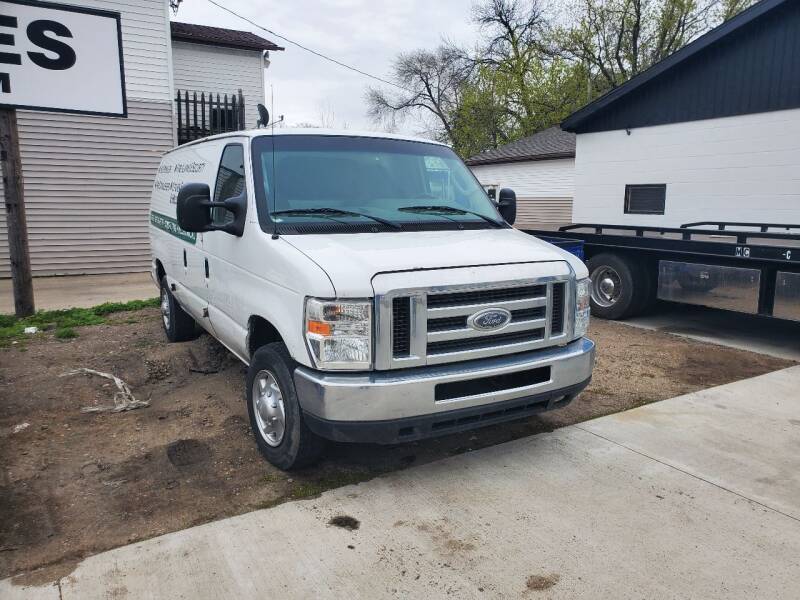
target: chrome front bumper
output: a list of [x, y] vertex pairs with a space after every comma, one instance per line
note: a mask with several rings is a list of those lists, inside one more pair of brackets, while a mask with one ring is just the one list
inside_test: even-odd
[[[555, 398], [560, 390], [566, 390], [562, 397], [585, 385], [590, 380], [594, 363], [595, 345], [590, 339], [582, 338], [561, 347], [553, 347], [510, 356], [503, 356], [446, 365], [364, 373], [336, 373], [316, 371], [302, 366], [295, 370], [294, 378], [299, 401], [305, 413], [313, 420], [331, 422], [361, 422], [386, 421], [428, 416], [534, 397]], [[482, 379], [540, 368], [549, 367], [549, 379], [536, 384], [436, 401], [436, 385]]]

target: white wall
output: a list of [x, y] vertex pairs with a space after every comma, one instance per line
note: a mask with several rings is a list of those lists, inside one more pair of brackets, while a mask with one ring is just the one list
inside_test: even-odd
[[[174, 126], [172, 116], [168, 3], [163, 0], [80, 0], [68, 3], [121, 12], [128, 119], [30, 111], [17, 111], [32, 269], [35, 275], [145, 271], [149, 267], [148, 205], [154, 177], [162, 153], [174, 146]], [[0, 211], [0, 277], [9, 277], [8, 247], [4, 211]]]
[[218, 94], [234, 93], [241, 89], [245, 99], [245, 119], [248, 127], [255, 127], [258, 119], [256, 107], [257, 103], [265, 103], [264, 74], [264, 66], [261, 51], [242, 50], [176, 41], [172, 43], [173, 75], [174, 89]]
[[[706, 220], [788, 223], [800, 223], [800, 109], [633, 129], [628, 136], [624, 130], [577, 135], [575, 193], [573, 216], [575, 222], [676, 226], [688, 222]], [[624, 215], [624, 193], [626, 184], [667, 184], [665, 215]]]
[[552, 160], [531, 161], [474, 166], [470, 168], [483, 186], [496, 185], [498, 189], [508, 187], [515, 191], [518, 202], [518, 213], [516, 226], [522, 228], [546, 225], [567, 224], [572, 222], [572, 200], [574, 193], [574, 159], [556, 159]]

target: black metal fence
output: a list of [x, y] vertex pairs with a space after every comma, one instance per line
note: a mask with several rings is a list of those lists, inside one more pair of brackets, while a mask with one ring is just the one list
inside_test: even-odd
[[177, 111], [177, 122], [178, 144], [182, 144], [214, 134], [245, 129], [245, 119], [244, 98], [240, 89], [236, 94], [218, 94], [192, 91], [177, 90], [175, 100]]

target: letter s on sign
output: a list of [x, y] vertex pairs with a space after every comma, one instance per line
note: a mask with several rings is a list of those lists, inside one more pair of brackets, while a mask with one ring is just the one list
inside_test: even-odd
[[73, 38], [72, 34], [68, 28], [62, 24], [51, 20], [37, 20], [31, 22], [27, 27], [27, 36], [32, 43], [39, 47], [56, 54], [58, 58], [52, 58], [41, 52], [27, 52], [29, 58], [39, 67], [52, 70], [63, 70], [71, 68], [76, 63], [76, 54], [72, 47], [65, 43], [47, 36], [46, 33], [51, 33], [61, 37]]

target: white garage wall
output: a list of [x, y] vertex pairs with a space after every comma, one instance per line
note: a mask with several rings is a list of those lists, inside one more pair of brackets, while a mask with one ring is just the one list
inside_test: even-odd
[[574, 159], [557, 159], [553, 160], [530, 161], [474, 166], [470, 168], [482, 185], [512, 188], [516, 192], [518, 203], [518, 211], [516, 227], [520, 228], [558, 225], [572, 223], [572, 201], [574, 193]]
[[[577, 136], [574, 214], [575, 222], [678, 226], [687, 222], [710, 220], [753, 222], [800, 223], [800, 110], [789, 110], [634, 129], [629, 133], [618, 131], [581, 134]], [[624, 193], [626, 184], [667, 184], [665, 215], [624, 215]]]
[[264, 65], [261, 52], [175, 41], [172, 44], [173, 80], [175, 90], [193, 90], [207, 93], [232, 94], [241, 88], [245, 101], [245, 119], [248, 127], [256, 127], [258, 119], [256, 104], [265, 102], [264, 73]]

